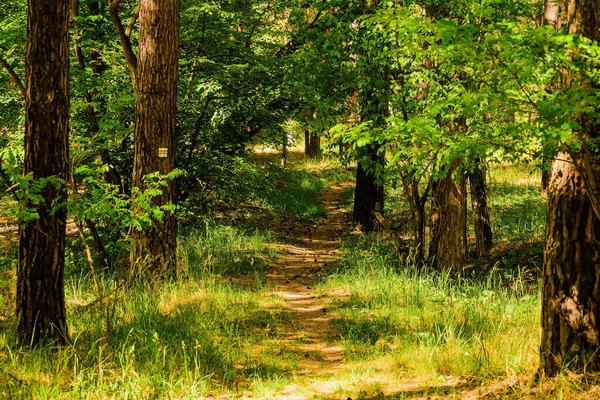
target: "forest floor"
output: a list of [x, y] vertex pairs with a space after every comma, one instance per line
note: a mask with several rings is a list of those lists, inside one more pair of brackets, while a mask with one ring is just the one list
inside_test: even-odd
[[279, 333], [282, 355], [288, 347], [304, 353], [305, 360], [294, 374], [296, 378], [279, 390], [268, 394], [262, 393], [257, 395], [247, 391], [242, 398], [313, 399], [396, 398], [427, 399], [453, 397], [472, 399], [479, 398], [485, 393], [488, 397], [497, 391], [501, 391], [509, 384], [497, 382], [486, 388], [476, 388], [465, 379], [449, 376], [441, 381], [433, 376], [413, 376], [398, 372], [395, 365], [390, 365], [387, 358], [369, 361], [361, 360], [348, 360], [345, 354], [346, 349], [337, 337], [335, 321], [339, 319], [337, 310], [341, 302], [352, 294], [342, 289], [324, 289], [318, 285], [321, 277], [338, 264], [343, 240], [360, 233], [352, 230], [351, 216], [344, 207], [343, 195], [354, 182], [342, 182], [326, 189], [318, 195], [319, 202], [327, 214], [316, 223], [300, 224], [296, 222], [280, 221], [269, 224], [278, 241], [276, 247], [279, 257], [268, 268], [266, 275], [268, 285], [273, 287], [274, 294], [284, 299], [290, 318], [284, 329]]
[[[540, 301], [539, 281], [546, 200], [539, 195], [538, 178], [527, 165], [495, 165], [490, 168], [490, 211], [497, 244], [488, 257], [472, 260], [465, 278], [454, 278], [403, 259], [390, 235], [357, 233], [351, 225], [353, 170], [331, 157], [308, 161], [298, 152], [291, 152], [287, 168], [280, 167], [277, 152], [263, 152], [235, 164], [223, 181], [231, 185], [212, 209], [198, 211], [183, 223], [178, 241], [178, 268], [182, 278], [152, 286], [121, 287], [120, 272], [101, 274], [103, 292], [115, 294], [105, 304], [96, 302], [98, 295], [77, 235], [70, 235], [65, 270], [65, 296], [72, 344], [59, 351], [41, 348], [33, 351], [14, 345], [14, 317], [17, 229], [5, 214], [0, 213], [0, 398], [39, 398], [310, 399], [394, 399], [599, 398], [599, 377], [565, 375], [541, 382], [533, 378], [538, 365]], [[407, 217], [401, 189], [390, 186], [386, 198], [386, 218], [400, 222]]]

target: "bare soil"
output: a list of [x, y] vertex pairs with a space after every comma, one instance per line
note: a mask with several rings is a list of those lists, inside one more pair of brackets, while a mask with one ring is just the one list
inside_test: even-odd
[[339, 258], [341, 239], [350, 232], [351, 222], [349, 215], [344, 211], [341, 201], [343, 192], [350, 184], [343, 182], [321, 193], [319, 200], [328, 215], [315, 224], [309, 225], [285, 221], [271, 225], [281, 244], [276, 245], [280, 255], [267, 274], [267, 281], [274, 287], [274, 291], [286, 301], [286, 305], [290, 312], [290, 321], [283, 336], [290, 342], [300, 343], [299, 347], [305, 354], [306, 360], [300, 374], [314, 375], [322, 371], [335, 372], [344, 361], [343, 348], [338, 344], [332, 343], [331, 319], [335, 317], [334, 300], [346, 293], [323, 293], [316, 289], [315, 285], [324, 270], [334, 267]]

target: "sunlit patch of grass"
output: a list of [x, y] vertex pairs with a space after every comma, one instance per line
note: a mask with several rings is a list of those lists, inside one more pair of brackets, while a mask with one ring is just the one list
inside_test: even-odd
[[209, 220], [202, 225], [189, 230], [179, 239], [178, 268], [182, 273], [199, 277], [215, 274], [229, 275], [263, 271], [267, 261], [272, 259], [275, 255], [273, 251], [264, 246], [265, 243], [272, 243], [274, 239], [271, 232], [263, 230], [245, 231], [242, 227], [221, 225]]
[[392, 356], [401, 370], [423, 375], [468, 376], [483, 379], [512, 377], [531, 371], [537, 367], [539, 312], [539, 299], [537, 291], [519, 284], [519, 280], [508, 282], [499, 274], [494, 273], [482, 280], [453, 279], [446, 275], [400, 264], [389, 245], [364, 237], [357, 242], [347, 243], [338, 269], [321, 282], [322, 290], [342, 289], [350, 295], [339, 302], [338, 319], [334, 322], [338, 339], [345, 345], [347, 357], [352, 361], [370, 360], [386, 356]]
[[269, 387], [285, 380], [297, 367], [301, 355], [275, 356], [279, 350], [283, 326], [289, 322], [289, 315], [280, 299], [274, 297], [262, 283], [251, 286], [232, 284], [231, 273], [251, 275], [264, 268], [264, 258], [274, 256], [264, 245], [272, 239], [269, 233], [255, 231], [245, 232], [241, 229], [208, 223], [205, 227], [180, 238], [180, 255], [179, 268], [188, 272], [187, 278], [150, 287], [135, 285], [122, 286], [111, 276], [103, 276], [101, 284], [109, 295], [104, 302], [93, 303], [98, 297], [91, 279], [85, 271], [68, 268], [65, 285], [71, 345], [57, 351], [50, 348], [25, 349], [15, 346], [14, 328], [12, 324], [0, 326], [0, 392], [4, 397], [15, 398], [190, 398], [240, 391], [261, 380]]
[[489, 200], [492, 228], [497, 239], [502, 239], [511, 241], [530, 242], [542, 240], [544, 233], [546, 217], [546, 199], [542, 197], [540, 191], [541, 173], [530, 165], [523, 164], [509, 165], [490, 165], [489, 188]]

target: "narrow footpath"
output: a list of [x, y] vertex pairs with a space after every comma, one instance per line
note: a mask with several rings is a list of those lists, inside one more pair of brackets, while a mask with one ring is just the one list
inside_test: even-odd
[[273, 286], [276, 293], [284, 299], [291, 314], [291, 320], [284, 335], [290, 343], [300, 343], [299, 348], [305, 353], [306, 361], [302, 363], [302, 368], [298, 373], [309, 375], [326, 372], [333, 373], [343, 364], [343, 348], [330, 342], [331, 334], [330, 321], [334, 316], [331, 304], [333, 299], [344, 293], [321, 293], [314, 287], [322, 271], [332, 267], [339, 258], [341, 239], [350, 232], [351, 222], [350, 217], [342, 206], [342, 194], [351, 183], [343, 183], [328, 189], [319, 196], [320, 203], [328, 215], [312, 225], [283, 222], [273, 227], [281, 243], [277, 246], [280, 256], [267, 275], [268, 282]]

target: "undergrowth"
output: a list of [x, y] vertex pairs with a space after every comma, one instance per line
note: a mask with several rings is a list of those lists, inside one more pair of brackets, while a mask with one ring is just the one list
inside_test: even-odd
[[358, 361], [390, 355], [398, 369], [428, 376], [433, 373], [442, 376], [470, 376], [481, 380], [502, 377], [511, 377], [529, 372], [536, 366], [539, 341], [539, 303], [537, 289], [530, 287], [518, 274], [507, 278], [504, 274], [493, 273], [481, 280], [456, 279], [441, 273], [403, 264], [398, 261], [392, 246], [369, 236], [345, 243], [339, 267], [320, 283], [323, 290], [343, 289], [349, 295], [339, 302], [339, 317], [335, 323], [337, 338], [345, 345], [347, 358]]

